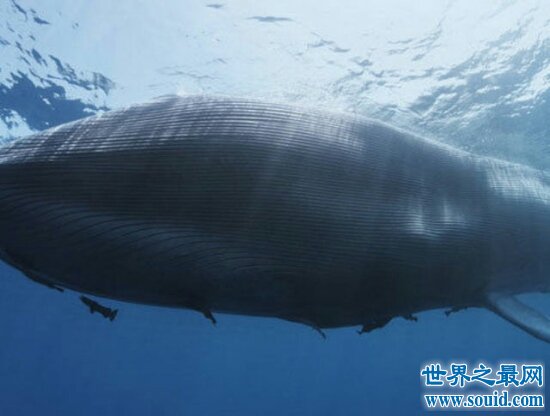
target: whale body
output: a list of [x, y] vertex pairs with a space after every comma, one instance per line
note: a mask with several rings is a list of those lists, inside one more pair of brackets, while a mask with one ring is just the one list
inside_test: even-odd
[[212, 318], [212, 312], [276, 317], [321, 328], [360, 325], [367, 332], [399, 316], [413, 319], [416, 312], [438, 308], [487, 307], [540, 339], [550, 341], [549, 319], [516, 300], [514, 294], [549, 291], [550, 283], [550, 176], [525, 166], [474, 155], [362, 117], [249, 100], [214, 97], [169, 97], [73, 122], [12, 142], [0, 148], [0, 257], [33, 279], [50, 286], [129, 302], [195, 309]]

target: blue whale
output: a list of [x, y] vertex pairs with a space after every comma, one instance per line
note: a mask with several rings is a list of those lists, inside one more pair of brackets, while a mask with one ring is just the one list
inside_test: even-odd
[[213, 319], [213, 312], [275, 317], [306, 324], [318, 329], [357, 325], [365, 332], [382, 326], [395, 317], [414, 319], [417, 312], [438, 308], [486, 307], [540, 339], [550, 342], [550, 319], [517, 299], [517, 294], [550, 290], [550, 177], [545, 173], [525, 166], [474, 155], [362, 117], [248, 100], [204, 96], [182, 97], [172, 96], [66, 124], [10, 143], [0, 148], [0, 257], [32, 279], [49, 286], [136, 303], [194, 309]]

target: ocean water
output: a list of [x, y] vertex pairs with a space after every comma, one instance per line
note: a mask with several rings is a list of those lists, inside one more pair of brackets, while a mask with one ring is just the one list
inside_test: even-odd
[[[0, 0], [0, 138], [4, 141], [68, 121], [166, 94], [209, 94], [248, 97], [365, 115], [475, 153], [550, 170], [550, 3], [543, 1], [450, 1], [268, 0], [260, 2], [219, 0], [136, 1]], [[510, 362], [550, 363], [550, 347], [486, 310], [469, 309], [446, 316], [442, 310], [420, 313], [416, 323], [397, 318], [383, 328], [360, 336], [354, 328], [328, 330], [326, 339], [308, 327], [273, 319], [220, 315], [215, 327], [199, 313], [106, 301], [121, 311], [113, 323], [88, 313], [75, 293], [54, 291], [33, 282], [5, 264], [0, 265], [0, 415], [417, 415], [430, 413], [423, 404], [422, 366], [433, 361], [500, 364]], [[549, 315], [550, 303], [547, 293], [521, 297]], [[486, 411], [470, 411], [465, 414], [490, 414]]]

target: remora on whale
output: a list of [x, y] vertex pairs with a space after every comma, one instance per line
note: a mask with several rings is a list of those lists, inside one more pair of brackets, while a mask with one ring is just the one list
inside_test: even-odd
[[550, 177], [543, 172], [515, 164], [477, 156], [359, 117], [246, 100], [204, 97], [165, 97], [157, 101], [80, 120], [12, 142], [0, 149], [0, 257], [35, 280], [52, 286], [132, 302], [196, 309], [211, 317], [210, 311], [277, 317], [322, 328], [361, 325], [365, 331], [382, 326], [394, 316], [413, 317], [412, 313], [437, 308], [487, 307], [540, 339], [550, 341], [550, 320], [513, 297], [522, 292], [548, 291], [550, 287]]

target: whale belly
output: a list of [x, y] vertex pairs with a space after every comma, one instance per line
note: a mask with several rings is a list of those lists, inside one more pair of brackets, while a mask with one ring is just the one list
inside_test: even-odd
[[[479, 225], [486, 220], [478, 210], [484, 183], [468, 165], [468, 157], [370, 121], [352, 117], [239, 100], [195, 98], [171, 98], [79, 121], [14, 142], [0, 150], [0, 254], [30, 274], [53, 284], [103, 296], [143, 303], [279, 317], [330, 326], [357, 324], [372, 315], [393, 315], [451, 303], [453, 285], [460, 287], [459, 276], [470, 273], [485, 249]], [[446, 282], [437, 277], [437, 273], [448, 273]]]

